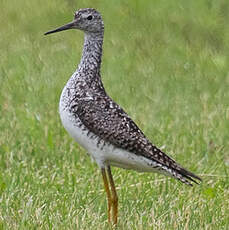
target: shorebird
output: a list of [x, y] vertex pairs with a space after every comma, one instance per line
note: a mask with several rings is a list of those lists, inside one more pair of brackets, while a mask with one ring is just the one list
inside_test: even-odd
[[131, 169], [143, 172], [159, 172], [175, 178], [184, 183], [191, 186], [193, 182], [197, 183], [195, 179], [200, 180], [202, 179], [179, 165], [151, 142], [138, 127], [125, 111], [108, 96], [105, 90], [101, 79], [100, 72], [104, 31], [104, 24], [100, 13], [94, 9], [90, 8], [85, 8], [75, 12], [73, 21], [54, 30], [46, 32], [45, 35], [65, 30], [74, 29], [82, 30], [84, 33], [84, 44], [83, 51], [80, 63], [77, 69], [70, 78], [64, 88], [60, 97], [59, 110], [61, 120], [63, 125], [70, 135], [82, 146], [86, 149], [98, 165], [101, 171], [108, 202], [108, 222], [117, 223], [118, 211], [118, 197], [115, 188], [115, 186], [111, 171], [111, 166], [115, 166], [126, 169]]

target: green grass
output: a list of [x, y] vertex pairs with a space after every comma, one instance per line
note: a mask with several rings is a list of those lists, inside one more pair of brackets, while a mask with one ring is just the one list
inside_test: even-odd
[[208, 0], [190, 1], [146, 0], [78, 1], [68, 0], [46, 1], [0, 0], [1, 9], [0, 20], [0, 191], [0, 229], [109, 229], [107, 218], [106, 198], [99, 169], [90, 159], [82, 148], [71, 139], [62, 126], [58, 114], [58, 103], [61, 90], [79, 62], [83, 41], [83, 33], [78, 31], [69, 31], [46, 37], [42, 33], [72, 20], [74, 10], [85, 7], [94, 7], [102, 13], [105, 23], [105, 35], [102, 71], [103, 80], [107, 91], [131, 116], [150, 139], [158, 146], [163, 146], [165, 151], [182, 165], [203, 178], [203, 184], [191, 188], [171, 179], [160, 175], [135, 172], [112, 168], [119, 195], [119, 218], [118, 229], [221, 229], [229, 229], [229, 26], [229, 0], [212, 1]]

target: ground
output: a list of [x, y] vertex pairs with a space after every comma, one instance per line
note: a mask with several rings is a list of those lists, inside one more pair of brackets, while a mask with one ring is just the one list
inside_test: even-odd
[[68, 31], [43, 37], [44, 32], [71, 21], [75, 9], [86, 7], [94, 7], [102, 13], [105, 24], [105, 34], [103, 64], [101, 72], [106, 90], [130, 115], [153, 143], [160, 147], [182, 165], [203, 178], [203, 182], [200, 186], [189, 187], [162, 175], [133, 172], [112, 168], [119, 197], [119, 218], [118, 229], [229, 229], [229, 61], [229, 2], [225, 0], [211, 1], [207, 0], [191, 1], [142, 0], [82, 1], [65, 0], [47, 1], [0, 0], [2, 10], [0, 17], [0, 140], [0, 229], [108, 229], [106, 199], [100, 172], [97, 166], [92, 162], [83, 149], [72, 140], [61, 125], [58, 112], [58, 103], [61, 90], [79, 62], [83, 43], [83, 33], [79, 31]]

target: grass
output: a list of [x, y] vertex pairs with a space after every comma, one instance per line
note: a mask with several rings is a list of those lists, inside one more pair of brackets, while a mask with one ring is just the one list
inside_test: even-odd
[[229, 229], [229, 77], [229, 31], [228, 27], [229, 15], [229, 4], [228, 0], [170, 1], [160, 0], [150, 1], [124, 0], [102, 1], [77, 1], [69, 0], [45, 1], [41, 0], [33, 1], [0, 0], [2, 11], [0, 15], [0, 131], [0, 229], [111, 229], [107, 222], [106, 201], [100, 172], [81, 147], [72, 140], [61, 125], [58, 113], [58, 103], [61, 90], [79, 61], [83, 42], [83, 33], [78, 31], [68, 31], [44, 38], [43, 33], [72, 20], [74, 9], [86, 7], [94, 7], [102, 13], [105, 23], [104, 55], [102, 69], [103, 80], [108, 93], [128, 112], [149, 138], [158, 146], [162, 146], [166, 152], [184, 166], [203, 178], [203, 184], [192, 188], [160, 175], [144, 174], [112, 168], [119, 195], [119, 221], [117, 229]]

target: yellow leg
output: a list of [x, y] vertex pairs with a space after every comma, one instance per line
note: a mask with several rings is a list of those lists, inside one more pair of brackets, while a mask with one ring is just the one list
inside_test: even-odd
[[111, 194], [109, 188], [108, 180], [107, 179], [106, 172], [104, 168], [101, 169], [104, 185], [107, 196], [108, 208], [108, 221], [110, 224], [111, 220], [111, 214], [110, 216], [112, 202], [111, 198]]
[[118, 197], [116, 191], [114, 182], [113, 177], [112, 175], [110, 166], [107, 167], [108, 176], [111, 187], [111, 191], [112, 197], [111, 195], [112, 209], [112, 220], [115, 225], [117, 224], [118, 210]]

